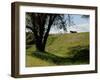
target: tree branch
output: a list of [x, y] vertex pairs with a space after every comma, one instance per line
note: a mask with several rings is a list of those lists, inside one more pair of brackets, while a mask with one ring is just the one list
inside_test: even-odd
[[43, 39], [43, 45], [45, 49], [45, 45], [50, 31], [52, 25], [56, 17], [56, 15], [52, 16], [53, 15], [50, 15], [48, 27]]
[[33, 31], [33, 28], [29, 26], [26, 26], [26, 28], [31, 29], [29, 30]]

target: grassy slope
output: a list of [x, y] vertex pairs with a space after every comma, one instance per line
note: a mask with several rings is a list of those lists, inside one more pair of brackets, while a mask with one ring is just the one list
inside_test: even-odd
[[[69, 50], [69, 48], [77, 46], [85, 46], [89, 45], [89, 33], [76, 33], [72, 34], [64, 34], [62, 35], [58, 34], [60, 35], [51, 36], [48, 38], [48, 42], [47, 45], [46, 50], [51, 53], [56, 54], [56, 55], [64, 57], [69, 56], [68, 54]], [[56, 40], [53, 40], [52, 39], [54, 38]], [[51, 42], [51, 39], [52, 41], [52, 42], [53, 43], [49, 43]]]
[[[71, 56], [70, 53], [70, 48], [78, 46], [88, 46], [89, 44], [89, 33], [76, 33], [72, 34], [65, 34], [61, 35], [63, 34], [55, 35], [50, 35], [48, 38], [47, 44], [46, 47], [46, 51], [52, 54], [62, 57], [67, 57]], [[35, 46], [34, 45], [28, 49], [27, 50], [26, 62], [26, 66], [29, 66], [27, 67], [32, 66], [44, 66], [53, 65], [57, 65], [51, 62], [45, 61], [47, 60], [42, 60], [34, 56], [31, 56], [29, 55], [35, 51]]]

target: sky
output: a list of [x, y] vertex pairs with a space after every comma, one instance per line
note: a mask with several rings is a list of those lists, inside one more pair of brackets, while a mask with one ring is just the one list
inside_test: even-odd
[[[68, 27], [67, 28], [67, 33], [70, 33], [70, 31], [77, 31], [78, 33], [81, 32], [89, 32], [89, 28], [90, 26], [89, 21], [90, 23], [90, 18], [82, 18], [82, 15], [78, 14], [69, 14], [71, 15], [71, 19], [75, 25]], [[59, 33], [66, 33], [62, 30], [64, 29], [56, 29], [56, 25], [55, 28], [53, 25], [50, 30], [49, 34], [53, 34], [56, 33], [54, 34]], [[65, 18], [66, 18], [68, 14], [65, 14]], [[30, 30], [26, 29], [26, 32]], [[29, 18], [28, 16], [27, 18]], [[26, 22], [26, 24], [27, 24], [27, 23]]]
[[[67, 31], [68, 29], [67, 33], [70, 33], [70, 31], [85, 32], [89, 32], [89, 25], [90, 19], [88, 18], [82, 18], [82, 15], [77, 14], [73, 14], [71, 15], [72, 21], [73, 21], [75, 25], [73, 26], [67, 27]], [[63, 29], [58, 30], [52, 27], [50, 31], [51, 35], [53, 33], [64, 33]]]

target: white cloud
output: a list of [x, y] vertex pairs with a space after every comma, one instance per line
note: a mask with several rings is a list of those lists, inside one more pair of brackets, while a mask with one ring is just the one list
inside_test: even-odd
[[[80, 24], [76, 26], [72, 26], [67, 28], [68, 32], [66, 33], [70, 33], [70, 31], [85, 32], [89, 32], [89, 24]], [[51, 34], [60, 33], [64, 33], [63, 29], [56, 30], [58, 29], [55, 28], [51, 28], [50, 33]]]
[[72, 31], [83, 32], [89, 32], [89, 24], [80, 24], [76, 26], [72, 26], [68, 28], [68, 31]]

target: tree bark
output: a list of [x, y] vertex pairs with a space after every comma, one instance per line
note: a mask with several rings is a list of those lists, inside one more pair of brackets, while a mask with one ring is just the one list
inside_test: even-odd
[[45, 34], [42, 45], [43, 49], [44, 51], [46, 46], [48, 35], [49, 37], [49, 33], [52, 25], [56, 17], [56, 15], [52, 16], [54, 17], [50, 16], [48, 27], [48, 28]]
[[[49, 15], [43, 15], [42, 13], [42, 17], [41, 17], [40, 13], [38, 16], [34, 15], [33, 14], [32, 19], [33, 29], [32, 30], [34, 34], [35, 40], [36, 50], [42, 52], [46, 51], [45, 50], [45, 48], [48, 36], [49, 36], [50, 29], [53, 23], [55, 18], [56, 18], [56, 15], [52, 15], [54, 16], [47, 14]], [[47, 16], [49, 17], [48, 23], [48, 27], [45, 33], [45, 27]]]

